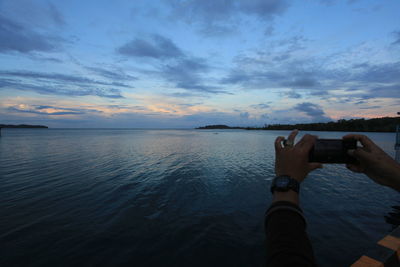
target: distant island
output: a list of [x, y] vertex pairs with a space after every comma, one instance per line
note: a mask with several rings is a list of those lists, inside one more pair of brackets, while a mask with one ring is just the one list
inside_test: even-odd
[[48, 128], [48, 126], [38, 125], [25, 125], [27, 124], [14, 125], [0, 124], [0, 128]]
[[350, 119], [348, 120], [342, 119], [335, 122], [317, 123], [291, 124], [280, 124], [264, 125], [264, 127], [232, 127], [225, 125], [209, 125], [201, 127], [195, 129], [233, 129], [256, 130], [292, 130], [294, 129], [310, 131], [334, 131], [357, 132], [396, 132], [396, 125], [400, 125], [400, 117], [382, 117], [384, 118], [362, 119]]
[[232, 127], [225, 125], [206, 125], [208, 126], [199, 127], [195, 129], [244, 129], [246, 128], [240, 127]]

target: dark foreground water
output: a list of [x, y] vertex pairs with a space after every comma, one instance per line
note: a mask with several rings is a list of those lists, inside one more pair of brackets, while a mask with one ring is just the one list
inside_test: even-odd
[[[269, 131], [253, 131], [139, 130], [3, 129], [0, 139], [0, 266], [92, 266], [97, 265], [156, 266], [262, 266], [264, 262], [264, 250], [263, 215], [271, 200], [269, 185], [274, 176], [273, 167], [274, 156], [273, 141], [277, 135], [287, 135], [287, 132]], [[308, 222], [308, 232], [313, 243], [318, 263], [322, 266], [346, 266], [353, 262], [377, 241], [391, 230], [391, 225], [385, 222], [384, 216], [391, 211], [391, 205], [399, 205], [398, 193], [375, 184], [362, 175], [352, 173], [340, 165], [330, 165], [311, 174], [302, 186], [301, 200]], [[384, 133], [367, 134], [392, 155], [395, 134]], [[340, 137], [345, 133], [319, 132], [319, 137]]]

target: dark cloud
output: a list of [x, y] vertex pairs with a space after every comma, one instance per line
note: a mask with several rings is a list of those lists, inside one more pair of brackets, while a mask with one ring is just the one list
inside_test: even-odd
[[[306, 46], [303, 50], [306, 38], [297, 37], [275, 42], [271, 41], [268, 49], [249, 51], [236, 57], [234, 61], [235, 65], [219, 83], [226, 85], [233, 85], [237, 88], [244, 89], [256, 89], [281, 90], [281, 96], [293, 98], [300, 98], [307, 95], [320, 98], [329, 102], [354, 104], [360, 101], [375, 98], [399, 98], [400, 94], [396, 93], [400, 87], [400, 61], [384, 62], [377, 63], [361, 57], [361, 62], [349, 64], [347, 52], [320, 57], [304, 56], [308, 50]], [[281, 43], [287, 48], [278, 49]], [[345, 96], [341, 91], [347, 91]], [[292, 91], [286, 91], [289, 87]]]
[[397, 31], [393, 32], [393, 33], [395, 40], [392, 44], [393, 45], [400, 45], [400, 31]]
[[372, 88], [369, 90], [368, 91], [368, 95], [367, 93], [366, 97], [371, 98], [400, 98], [400, 83], [398, 84], [387, 86], [380, 86]]
[[279, 70], [271, 70], [267, 69], [263, 70], [234, 70], [226, 77], [221, 80], [221, 84], [235, 84], [240, 85], [246, 88], [260, 89], [279, 88], [293, 88], [308, 89], [316, 87], [319, 83], [314, 76], [317, 74], [314, 73], [297, 70], [295, 66], [290, 66], [290, 64], [287, 68]]
[[242, 0], [238, 1], [222, 0], [191, 0], [183, 2], [176, 0], [170, 0], [169, 3], [173, 13], [171, 17], [175, 19], [181, 19], [190, 24], [197, 23], [200, 27], [200, 32], [212, 36], [220, 36], [235, 30], [235, 26], [241, 21], [242, 17], [255, 17], [266, 22], [271, 22], [275, 17], [284, 13], [289, 6], [289, 1], [283, 0]]
[[31, 54], [30, 57], [31, 59], [36, 60], [42, 62], [60, 63], [63, 63], [64, 61], [58, 58], [52, 57], [48, 57], [36, 54]]
[[19, 80], [8, 79], [4, 79], [0, 78], [0, 88], [7, 88], [24, 91], [32, 91], [41, 94], [54, 95], [77, 96], [86, 96], [90, 95], [102, 97], [107, 98], [123, 98], [123, 97], [118, 89], [110, 89], [94, 88], [90, 86], [77, 86], [59, 85], [54, 85], [47, 83], [38, 85], [29, 83], [23, 82]]
[[249, 119], [250, 115], [249, 112], [243, 112], [239, 114], [239, 115], [241, 119]]
[[351, 5], [352, 4], [356, 3], [358, 0], [348, 0], [347, 3]]
[[383, 107], [381, 106], [370, 106], [366, 107], [360, 107], [360, 109], [378, 109]]
[[331, 120], [330, 118], [325, 115], [325, 113], [322, 108], [318, 105], [313, 103], [307, 102], [302, 102], [304, 103], [300, 103], [295, 106], [294, 107], [295, 110], [305, 113], [306, 115], [310, 117], [315, 121], [326, 121]]
[[135, 77], [130, 75], [125, 74], [123, 71], [112, 71], [104, 68], [96, 67], [86, 67], [86, 69], [100, 76], [113, 80], [135, 80], [139, 79]]
[[58, 29], [66, 24], [65, 18], [56, 5], [49, 1], [12, 0], [1, 0], [0, 13], [9, 18], [15, 19], [18, 23], [26, 26], [31, 29], [45, 30]]
[[206, 97], [205, 95], [198, 92], [191, 92], [185, 91], [187, 92], [181, 92], [169, 93], [165, 94], [165, 95], [173, 97], [180, 98], [191, 97], [189, 98], [196, 97]]
[[350, 71], [347, 76], [347, 80], [354, 81], [365, 82], [372, 83], [370, 82], [379, 83], [392, 83], [396, 82], [400, 83], [400, 62], [389, 63], [383, 64], [369, 65], [363, 69], [363, 71], [352, 76]]
[[174, 83], [174, 87], [188, 90], [199, 91], [207, 93], [226, 93], [218, 87], [203, 84], [203, 80], [202, 75], [209, 71], [209, 67], [203, 59], [197, 58], [186, 58], [166, 64], [161, 66], [160, 75], [165, 79], [170, 82]]
[[270, 108], [270, 104], [265, 103], [261, 103], [259, 104], [255, 104], [250, 106], [251, 108], [260, 109], [266, 109]]
[[290, 98], [297, 99], [302, 98], [302, 95], [297, 92], [294, 90], [289, 90], [291, 91], [287, 91], [283, 93], [283, 96]]
[[175, 88], [201, 92], [206, 93], [226, 93], [219, 86], [208, 85], [204, 83], [204, 75], [210, 71], [210, 67], [205, 59], [191, 56], [185, 53], [169, 39], [159, 35], [155, 35], [149, 40], [139, 40], [137, 39], [117, 49], [118, 53], [128, 56], [139, 57], [147, 57], [155, 59], [154, 65], [157, 70], [150, 73], [161, 77], [168, 82], [173, 84]]
[[27, 71], [0, 71], [0, 77], [9, 77], [27, 79], [35, 80], [36, 82], [41, 79], [54, 82], [63, 83], [71, 83], [85, 85], [95, 85], [110, 86], [114, 86], [131, 88], [133, 87], [119, 82], [106, 82], [94, 80], [90, 79], [86, 77], [72, 75], [55, 73], [47, 73]]
[[251, 1], [245, 0], [241, 0], [238, 5], [239, 10], [250, 15], [255, 15], [263, 19], [270, 20], [275, 16], [283, 14], [290, 4], [286, 1], [278, 0], [255, 0]]
[[0, 52], [14, 52], [27, 53], [35, 51], [43, 52], [47, 52], [54, 51], [59, 46], [60, 40], [59, 38], [52, 37], [44, 35], [33, 30], [25, 26], [19, 24], [4, 17], [5, 16], [0, 15]]
[[64, 17], [58, 9], [52, 3], [48, 2], [48, 5], [49, 15], [54, 22], [58, 25], [60, 26], [64, 26], [66, 24], [65, 21]]
[[238, 85], [247, 89], [291, 88], [308, 89], [318, 88], [320, 84], [319, 80], [320, 67], [315, 64], [314, 58], [310, 57], [304, 58], [297, 55], [303, 50], [308, 39], [300, 35], [280, 40], [271, 41], [267, 50], [263, 51], [253, 51], [244, 55], [237, 56], [234, 60], [236, 66], [232, 68], [226, 76], [221, 79], [221, 84], [227, 84]]
[[284, 81], [280, 83], [282, 86], [286, 86], [292, 88], [301, 88], [306, 89], [315, 87], [318, 83], [316, 79], [312, 77], [309, 77], [313, 74], [307, 73], [299, 73], [297, 77], [289, 78], [288, 76], [288, 81]]
[[370, 64], [367, 62], [365, 62], [363, 63], [354, 64], [353, 67], [354, 68], [358, 68], [362, 69], [370, 67]]
[[123, 55], [135, 57], [146, 57], [158, 59], [162, 59], [179, 58], [185, 55], [170, 39], [159, 35], [153, 35], [150, 40], [140, 39], [135, 39], [118, 48], [117, 52]]
[[27, 113], [43, 115], [81, 115], [86, 113], [80, 110], [73, 110], [57, 109], [62, 111], [49, 112], [39, 111], [41, 110], [37, 108], [31, 109], [21, 109], [17, 107], [9, 107], [8, 110], [11, 111], [23, 113]]
[[366, 104], [368, 102], [364, 100], [359, 100], [361, 101], [358, 101], [353, 104], [358, 105]]
[[14, 106], [8, 107], [8, 110], [12, 112], [24, 113], [28, 113], [40, 115], [47, 115], [45, 116], [54, 115], [58, 116], [63, 115], [81, 115], [91, 113], [102, 113], [102, 111], [100, 111], [93, 109], [68, 108], [45, 105], [33, 105], [25, 108], [21, 108], [18, 106]]

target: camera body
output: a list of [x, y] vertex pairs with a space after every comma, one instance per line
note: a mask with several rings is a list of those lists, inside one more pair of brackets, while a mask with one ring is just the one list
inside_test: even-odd
[[351, 149], [357, 149], [357, 140], [353, 139], [317, 139], [313, 147], [310, 152], [309, 157], [309, 162], [330, 163], [355, 163], [357, 162], [355, 158], [349, 155], [348, 155], [347, 151]]

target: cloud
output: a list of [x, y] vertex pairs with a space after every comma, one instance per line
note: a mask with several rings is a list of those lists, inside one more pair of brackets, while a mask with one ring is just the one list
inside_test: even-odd
[[183, 89], [203, 92], [208, 93], [227, 93], [216, 86], [204, 85], [202, 75], [209, 71], [209, 67], [203, 59], [199, 58], [186, 58], [177, 61], [162, 65], [159, 74], [165, 79], [170, 82], [174, 83], [174, 87]]
[[8, 79], [4, 79], [0, 78], [0, 88], [9, 88], [15, 90], [28, 91], [32, 91], [40, 94], [53, 95], [78, 96], [87, 96], [91, 95], [106, 98], [112, 98], [114, 99], [123, 98], [120, 91], [117, 89], [112, 89], [94, 88], [90, 86], [75, 86], [65, 85], [57, 84], [59, 85], [54, 85], [47, 83], [41, 84], [39, 85], [23, 82], [19, 80]]
[[156, 75], [173, 84], [175, 88], [201, 92], [204, 93], [227, 93], [217, 86], [204, 84], [204, 75], [210, 71], [210, 67], [205, 59], [188, 55], [175, 45], [173, 41], [165, 37], [158, 35], [153, 35], [150, 40], [136, 39], [124, 45], [117, 49], [117, 53], [131, 57], [142, 57], [156, 59], [153, 63], [155, 65], [156, 71], [152, 71], [151, 74]]
[[0, 53], [9, 52], [14, 52], [27, 53], [35, 51], [44, 52], [50, 52], [55, 50], [59, 45], [61, 39], [44, 35], [26, 27], [16, 23], [0, 15]]
[[67, 108], [51, 106], [37, 105], [30, 106], [22, 105], [17, 105], [19, 106], [14, 106], [8, 107], [8, 110], [14, 112], [24, 113], [28, 113], [42, 115], [80, 115], [85, 114], [88, 112], [100, 112], [100, 111], [89, 109], [81, 109]]
[[170, 0], [169, 3], [172, 13], [171, 19], [179, 19], [189, 24], [197, 24], [200, 28], [200, 32], [207, 35], [215, 36], [235, 31], [235, 27], [243, 18], [254, 17], [265, 22], [271, 22], [275, 17], [283, 14], [289, 6], [289, 1], [283, 0], [241, 0], [237, 1], [221, 0], [189, 0], [184, 2], [176, 0]]
[[31, 29], [44, 30], [58, 29], [66, 24], [65, 18], [56, 5], [49, 1], [12, 0], [1, 0], [0, 13], [10, 18], [14, 18], [18, 23], [23, 25]]
[[283, 93], [283, 96], [290, 98], [297, 99], [302, 98], [302, 95], [297, 92], [294, 90], [289, 90], [291, 91], [287, 91]]
[[112, 71], [104, 68], [96, 67], [86, 67], [86, 69], [98, 75], [108, 79], [115, 80], [135, 80], [139, 79], [135, 77], [130, 75], [125, 74], [124, 72], [120, 70], [118, 71]]
[[400, 93], [399, 95], [400, 89], [400, 83], [398, 84], [387, 86], [380, 86], [372, 88], [366, 92], [368, 92], [368, 94], [364, 95], [367, 97], [364, 99], [371, 98], [400, 98]]
[[247, 14], [252, 15], [256, 15], [260, 18], [267, 20], [271, 19], [275, 16], [283, 14], [287, 9], [289, 5], [288, 1], [276, 0], [255, 0], [251, 1], [245, 0], [239, 1], [239, 10]]
[[400, 31], [396, 31], [394, 32], [393, 33], [393, 34], [395, 38], [395, 41], [391, 44], [394, 45], [400, 45]]
[[357, 81], [369, 83], [373, 82], [376, 83], [396, 83], [394, 82], [400, 83], [400, 61], [396, 62], [381, 64], [376, 64], [372, 65], [370, 64], [362, 69], [361, 72], [351, 75], [351, 72], [348, 72], [349, 74], [345, 76], [347, 80], [352, 81]]
[[2, 0], [0, 7], [0, 53], [18, 52], [20, 53], [43, 52], [51, 52], [59, 50], [62, 44], [65, 40], [60, 37], [60, 28], [66, 24], [65, 20], [62, 14], [55, 5], [49, 2], [44, 2], [24, 0]]
[[250, 115], [249, 112], [243, 112], [239, 114], [240, 118], [243, 119], [247, 119], [245, 120], [249, 119]]
[[203, 97], [201, 98], [207, 97], [206, 95], [202, 94], [201, 93], [201, 92], [193, 92], [184, 91], [186, 92], [181, 92], [167, 93], [164, 95], [178, 98], [188, 98], [199, 97]]
[[93, 85], [114, 86], [131, 88], [133, 87], [119, 82], [106, 82], [94, 80], [90, 79], [86, 77], [72, 75], [55, 73], [47, 73], [28, 71], [0, 71], [0, 76], [28, 79], [38, 81], [42, 79], [49, 81], [61, 83], [71, 83], [85, 85]]
[[309, 89], [318, 88], [320, 84], [319, 79], [320, 67], [315, 62], [315, 58], [304, 54], [307, 49], [306, 44], [310, 40], [300, 35], [296, 35], [291, 37], [280, 40], [274, 40], [269, 42], [268, 49], [248, 51], [247, 53], [239, 55], [234, 59], [235, 66], [229, 70], [228, 74], [219, 81], [223, 84], [227, 84], [240, 86], [247, 89], [267, 89], [278, 88]]
[[330, 118], [326, 116], [324, 111], [323, 110], [319, 105], [308, 102], [302, 102], [304, 103], [300, 103], [295, 106], [294, 105], [294, 109], [303, 113], [310, 117], [315, 121], [319, 121], [319, 122], [332, 120]]
[[261, 103], [259, 104], [255, 104], [250, 106], [251, 108], [258, 109], [268, 109], [270, 108], [270, 104], [268, 103], [269, 104], [265, 103]]
[[169, 39], [165, 37], [158, 35], [153, 35], [150, 40], [140, 39], [135, 39], [125, 44], [117, 49], [117, 52], [123, 55], [134, 57], [145, 57], [149, 58], [162, 59], [179, 58], [184, 56], [184, 53]]
[[320, 83], [315, 79], [316, 73], [309, 71], [304, 71], [298, 68], [294, 65], [287, 64], [285, 68], [279, 69], [270, 69], [276, 67], [266, 67], [266, 69], [242, 70], [239, 69], [233, 70], [227, 76], [221, 80], [221, 84], [235, 84], [250, 89], [260, 89], [283, 88], [289, 88], [310, 89], [316, 87]]
[[[355, 51], [346, 51], [329, 54], [318, 55], [308, 48], [307, 38], [297, 37], [280, 40], [269, 41], [267, 49], [260, 49], [243, 52], [235, 58], [233, 66], [221, 80], [219, 84], [235, 86], [234, 88], [246, 90], [250, 89], [281, 90], [280, 95], [291, 98], [299, 98], [309, 96], [327, 101], [331, 103], [356, 103], [361, 100], [377, 98], [399, 98], [400, 94], [394, 92], [400, 88], [400, 62], [394, 59], [376, 60], [373, 56], [367, 57], [360, 50], [372, 51], [369, 46], [363, 46]], [[380, 50], [373, 53], [381, 53]], [[351, 58], [356, 56], [356, 60]]]
[[360, 107], [360, 109], [379, 109], [383, 107], [381, 106], [369, 106], [365, 107]]
[[49, 15], [56, 24], [60, 26], [64, 26], [66, 23], [64, 17], [61, 13], [56, 7], [56, 6], [49, 2], [48, 3], [48, 7]]

